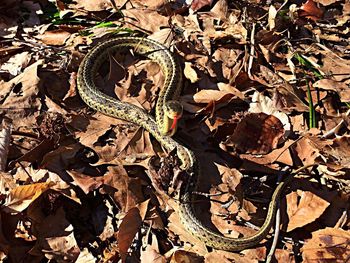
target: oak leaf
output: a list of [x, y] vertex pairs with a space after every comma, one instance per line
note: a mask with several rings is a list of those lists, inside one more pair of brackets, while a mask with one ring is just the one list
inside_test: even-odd
[[310, 192], [306, 191], [298, 191], [287, 195], [287, 202], [288, 206], [287, 209], [287, 213], [289, 217], [289, 221], [287, 229], [288, 233], [289, 232], [299, 227], [301, 227], [313, 222], [321, 216], [330, 204], [330, 203], [314, 194]]
[[350, 251], [349, 247], [350, 241], [350, 232], [342, 229], [334, 228], [325, 228], [312, 233], [312, 238], [306, 242], [302, 249], [302, 253], [304, 262], [342, 262], [346, 262], [350, 257]]

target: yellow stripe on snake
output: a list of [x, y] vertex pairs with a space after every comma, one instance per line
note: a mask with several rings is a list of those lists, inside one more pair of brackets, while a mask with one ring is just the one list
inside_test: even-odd
[[[200, 171], [198, 163], [193, 152], [170, 137], [176, 131], [176, 121], [182, 113], [181, 108], [176, 101], [181, 89], [182, 81], [182, 76], [181, 69], [176, 59], [166, 47], [156, 41], [144, 38], [136, 37], [121, 37], [108, 40], [97, 45], [86, 55], [81, 64], [78, 71], [77, 81], [79, 94], [85, 103], [92, 108], [107, 115], [128, 121], [141, 126], [145, 129], [168, 151], [176, 150], [177, 155], [181, 161], [181, 168], [186, 171], [191, 178], [180, 195], [179, 216], [183, 225], [192, 235], [205, 242], [206, 245], [218, 249], [230, 251], [238, 251], [258, 245], [260, 241], [266, 237], [274, 220], [275, 215], [279, 198], [286, 183], [282, 182], [277, 186], [273, 194], [264, 223], [261, 227], [254, 235], [247, 237], [233, 238], [229, 238], [213, 231], [204, 225], [196, 216], [194, 210], [194, 194], [191, 194], [196, 191], [197, 180], [200, 180]], [[102, 64], [108, 60], [108, 54], [114, 52], [119, 51], [126, 48], [132, 48], [134, 53], [146, 57], [159, 64], [165, 77], [164, 86], [160, 92], [156, 107], [156, 120], [144, 110], [131, 104], [122, 102], [105, 94], [98, 89], [94, 82], [95, 75]]]

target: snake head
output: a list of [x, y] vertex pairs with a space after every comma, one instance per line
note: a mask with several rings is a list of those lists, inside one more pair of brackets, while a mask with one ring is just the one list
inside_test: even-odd
[[170, 136], [174, 135], [177, 129], [178, 121], [182, 116], [183, 112], [183, 106], [178, 101], [170, 100], [165, 103], [164, 114], [164, 125], [163, 134]]

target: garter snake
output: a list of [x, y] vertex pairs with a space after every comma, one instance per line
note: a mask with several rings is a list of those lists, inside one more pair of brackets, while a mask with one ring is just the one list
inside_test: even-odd
[[[92, 108], [107, 115], [129, 121], [141, 126], [147, 130], [166, 150], [171, 151], [175, 150], [182, 164], [181, 168], [187, 171], [190, 178], [183, 189], [180, 194], [180, 204], [178, 213], [181, 221], [188, 231], [209, 246], [219, 249], [231, 251], [237, 251], [258, 245], [260, 241], [264, 239], [268, 233], [274, 220], [278, 201], [286, 182], [281, 182], [276, 188], [273, 194], [264, 223], [260, 229], [253, 235], [248, 237], [232, 238], [225, 237], [213, 231], [204, 225], [196, 216], [194, 210], [194, 195], [192, 194], [196, 189], [197, 181], [200, 176], [200, 171], [198, 163], [193, 152], [170, 137], [175, 129], [169, 130], [163, 126], [168, 126], [167, 121], [163, 118], [167, 111], [166, 107], [172, 107], [172, 102], [178, 107], [174, 102], [179, 94], [182, 80], [182, 76], [180, 67], [176, 59], [166, 47], [155, 41], [148, 39], [137, 37], [118, 37], [106, 41], [96, 45], [85, 57], [80, 65], [77, 76], [78, 92], [85, 103]], [[126, 48], [128, 49], [132, 48], [136, 54], [146, 57], [159, 64], [165, 76], [164, 87], [160, 92], [156, 108], [156, 120], [150, 114], [138, 107], [118, 100], [105, 94], [98, 89], [94, 82], [94, 78], [98, 70], [103, 63], [107, 61], [109, 53], [119, 51]]]

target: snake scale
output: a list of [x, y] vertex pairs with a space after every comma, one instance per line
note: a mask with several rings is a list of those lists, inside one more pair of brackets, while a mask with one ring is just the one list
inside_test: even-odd
[[[107, 115], [134, 123], [141, 126], [149, 132], [167, 151], [171, 151], [175, 150], [182, 164], [181, 169], [185, 170], [189, 176], [183, 191], [180, 194], [180, 202], [178, 214], [182, 223], [189, 233], [201, 240], [208, 246], [218, 249], [230, 251], [238, 251], [258, 245], [267, 235], [273, 222], [277, 208], [277, 204], [286, 182], [279, 183], [272, 196], [264, 223], [258, 231], [251, 236], [246, 237], [232, 238], [226, 237], [213, 231], [207, 227], [199, 220], [194, 211], [194, 194], [192, 194], [196, 189], [197, 182], [200, 178], [200, 171], [198, 162], [193, 152], [176, 141], [166, 134], [164, 116], [169, 109], [167, 109], [177, 98], [180, 92], [182, 83], [182, 77], [181, 68], [177, 60], [169, 50], [161, 44], [153, 40], [139, 37], [117, 37], [98, 44], [89, 51], [81, 63], [78, 71], [77, 80], [78, 92], [85, 103], [92, 108]], [[108, 61], [109, 54], [124, 49], [132, 49], [134, 53], [147, 58], [159, 64], [162, 71], [165, 77], [164, 85], [159, 94], [156, 109], [156, 119], [142, 109], [131, 104], [122, 102], [101, 92], [93, 82], [98, 70], [104, 62]]]

